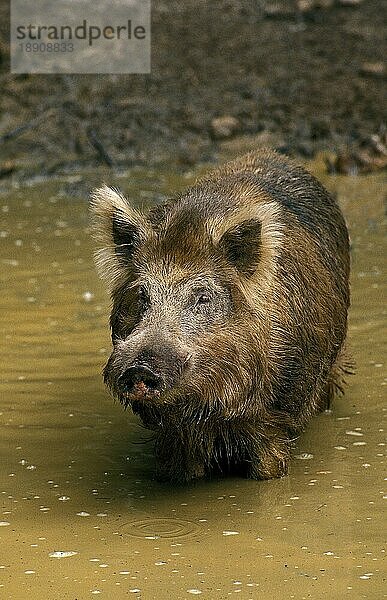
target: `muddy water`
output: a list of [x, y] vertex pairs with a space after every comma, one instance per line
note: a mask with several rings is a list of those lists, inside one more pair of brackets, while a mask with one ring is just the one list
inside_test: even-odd
[[[317, 416], [297, 443], [289, 477], [276, 481], [260, 482], [231, 479], [202, 482], [181, 489], [153, 481], [153, 459], [149, 433], [140, 428], [135, 418], [114, 404], [103, 387], [100, 372], [109, 351], [108, 317], [109, 301], [93, 269], [86, 202], [62, 196], [59, 183], [48, 188], [41, 184], [1, 197], [1, 301], [0, 500], [0, 598], [16, 600], [27, 598], [67, 599], [108, 598], [180, 599], [200, 595], [204, 598], [331, 598], [382, 598], [386, 589], [383, 584], [384, 535], [382, 510], [387, 500], [382, 462], [385, 449], [383, 394], [386, 388], [383, 340], [385, 329], [383, 298], [382, 177], [324, 178], [328, 187], [338, 193], [350, 227], [353, 246], [353, 303], [350, 326], [351, 345], [359, 367], [345, 398], [337, 400], [332, 413]], [[135, 173], [121, 186], [146, 204], [160, 192], [167, 194], [171, 182], [151, 174]], [[173, 187], [186, 185], [183, 178], [173, 182]]]

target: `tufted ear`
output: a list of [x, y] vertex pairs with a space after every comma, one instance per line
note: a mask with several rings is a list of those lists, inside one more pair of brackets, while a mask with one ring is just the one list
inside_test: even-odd
[[108, 282], [109, 287], [113, 289], [121, 280], [127, 277], [132, 264], [132, 258], [135, 251], [151, 233], [150, 225], [142, 214], [131, 207], [127, 199], [116, 189], [104, 186], [93, 191], [91, 195], [90, 208], [93, 215], [93, 232], [99, 246], [95, 254], [96, 265], [100, 276]]
[[262, 223], [257, 219], [252, 218], [243, 221], [232, 226], [224, 232], [219, 242], [219, 247], [223, 252], [230, 263], [242, 274], [248, 277], [252, 275], [257, 268], [261, 254], [261, 239]]

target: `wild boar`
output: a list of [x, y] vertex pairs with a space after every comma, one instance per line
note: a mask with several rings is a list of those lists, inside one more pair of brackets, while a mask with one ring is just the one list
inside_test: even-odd
[[348, 371], [344, 351], [349, 301], [349, 243], [346, 225], [336, 201], [311, 174], [285, 157], [268, 149], [248, 154], [213, 171], [176, 198], [143, 214], [134, 208], [117, 189], [106, 187], [93, 191], [91, 207], [94, 214], [94, 229], [100, 247], [95, 256], [100, 274], [109, 284], [113, 302], [111, 317], [113, 350], [104, 370], [104, 378], [114, 397], [141, 417], [144, 426], [155, 431], [155, 449], [159, 477], [181, 483], [213, 473], [233, 473], [256, 479], [280, 477], [287, 473], [292, 442], [314, 414], [327, 408], [336, 391], [342, 389], [344, 371]]

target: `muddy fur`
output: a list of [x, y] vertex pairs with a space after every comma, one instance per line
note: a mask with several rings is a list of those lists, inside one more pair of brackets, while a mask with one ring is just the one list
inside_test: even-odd
[[271, 151], [258, 151], [223, 166], [204, 177], [184, 193], [146, 215], [137, 212], [118, 191], [105, 187], [93, 192], [94, 229], [100, 244], [96, 257], [99, 271], [108, 283], [113, 301], [111, 320], [113, 349], [103, 375], [114, 396], [139, 414], [145, 426], [155, 431], [155, 448], [159, 477], [182, 482], [214, 473], [236, 473], [259, 480], [286, 475], [293, 441], [314, 414], [329, 407], [334, 394], [343, 389], [344, 375], [351, 370], [344, 349], [349, 301], [349, 243], [344, 219], [334, 199], [314, 177], [288, 159]]

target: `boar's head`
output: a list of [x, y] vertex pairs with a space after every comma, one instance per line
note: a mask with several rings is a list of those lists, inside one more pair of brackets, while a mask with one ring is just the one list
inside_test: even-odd
[[[104, 371], [105, 383], [126, 408], [129, 404], [148, 427], [161, 423], [163, 411], [178, 404], [195, 419], [199, 412], [216, 410], [229, 414], [249, 401], [249, 388], [259, 386], [263, 352], [259, 352], [267, 322], [263, 312], [257, 320], [257, 306], [264, 306], [265, 286], [253, 292], [252, 282], [261, 263], [270, 260], [270, 247], [263, 252], [262, 237], [263, 222], [270, 211], [266, 210], [263, 220], [245, 210], [225, 210], [202, 198], [199, 191], [196, 198], [182, 197], [176, 201], [153, 210], [147, 215], [135, 210], [119, 192], [112, 188], [104, 187], [94, 191], [92, 198], [96, 236], [101, 244], [95, 258], [101, 277], [107, 280], [112, 294], [113, 305], [111, 319], [113, 350]], [[256, 292], [263, 296], [257, 305]]]

